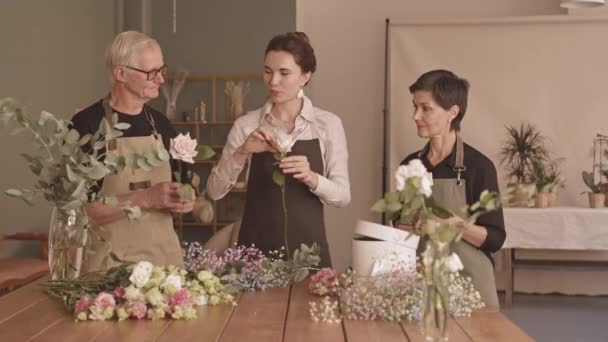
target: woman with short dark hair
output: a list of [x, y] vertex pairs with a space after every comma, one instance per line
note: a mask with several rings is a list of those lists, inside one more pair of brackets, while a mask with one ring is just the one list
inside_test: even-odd
[[[334, 114], [313, 106], [311, 100], [305, 96], [302, 89], [310, 80], [316, 69], [316, 58], [307, 36], [300, 31], [275, 36], [269, 43], [266, 49], [264, 63], [264, 81], [270, 97], [265, 105], [238, 118], [231, 129], [219, 163], [212, 171], [207, 183], [207, 192], [212, 199], [222, 198], [234, 185], [240, 172], [247, 164], [247, 195], [245, 209], [238, 239], [239, 244], [254, 245], [264, 251], [277, 250], [284, 246], [286, 241], [289, 252], [299, 247], [302, 242], [309, 245], [316, 243], [321, 246], [322, 265], [331, 265], [323, 215], [323, 203], [341, 207], [350, 203], [350, 188], [348, 170], [348, 154], [344, 129], [340, 118]], [[281, 188], [273, 182], [273, 173], [277, 166], [285, 176], [285, 209], [283, 205]], [[282, 150], [289, 150], [287, 157], [278, 162], [273, 154]]]
[[[492, 161], [483, 154], [461, 140], [459, 134], [461, 122], [466, 112], [469, 86], [469, 82], [447, 70], [434, 70], [421, 75], [409, 89], [413, 97], [414, 114], [413, 118], [417, 128], [418, 136], [429, 140], [423, 149], [407, 156], [401, 163], [406, 165], [410, 160], [419, 158], [433, 177], [433, 196], [439, 205], [453, 212], [455, 216], [447, 220], [437, 220], [454, 224], [461, 222], [470, 213], [462, 212], [463, 207], [479, 201], [482, 190], [499, 191], [496, 170]], [[502, 210], [497, 210], [480, 216], [475, 223], [465, 225], [462, 240], [455, 244], [454, 250], [463, 262], [465, 273], [471, 276], [473, 283], [487, 305], [498, 308], [499, 304], [496, 291], [491, 253], [497, 252], [502, 246], [506, 237]], [[408, 229], [405, 225], [398, 225], [399, 228]]]

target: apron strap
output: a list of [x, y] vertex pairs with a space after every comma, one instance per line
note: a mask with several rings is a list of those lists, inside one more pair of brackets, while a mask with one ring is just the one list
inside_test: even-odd
[[[112, 119], [113, 111], [110, 105], [110, 99], [111, 95], [109, 94], [103, 99], [102, 104], [104, 111], [104, 117], [112, 127]], [[160, 138], [156, 129], [155, 122], [147, 106], [144, 103], [143, 107], [143, 111], [146, 118], [152, 129], [155, 139]]]
[[462, 172], [466, 171], [467, 168], [464, 164], [464, 149], [463, 142], [460, 136], [458, 134], [456, 137], [456, 158], [455, 165], [453, 169], [453, 171], [455, 171], [457, 175], [457, 185], [460, 186], [462, 185]]

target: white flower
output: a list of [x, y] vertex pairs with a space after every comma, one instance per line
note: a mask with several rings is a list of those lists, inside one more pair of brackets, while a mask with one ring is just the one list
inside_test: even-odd
[[150, 278], [152, 272], [153, 266], [150, 262], [144, 261], [139, 261], [134, 268], [132, 273], [129, 279], [136, 287], [140, 288], [144, 287]]
[[172, 274], [172, 275], [167, 276], [167, 277], [161, 286], [161, 288], [165, 288], [169, 286], [173, 286], [176, 290], [178, 290], [182, 288], [182, 280], [180, 276]]
[[271, 127], [271, 130], [274, 136], [275, 143], [275, 147], [279, 152], [284, 153], [290, 152], [292, 147], [295, 142], [292, 139], [289, 134], [288, 134], [283, 130], [277, 127]]
[[453, 253], [447, 258], [446, 263], [448, 268], [450, 272], [454, 273], [459, 271], [463, 269], [463, 265], [459, 257], [456, 253]]
[[173, 159], [180, 160], [189, 163], [193, 164], [194, 162], [193, 158], [199, 153], [196, 151], [197, 143], [196, 139], [190, 139], [190, 132], [185, 135], [181, 134], [170, 140], [170, 153]]
[[425, 167], [419, 159], [413, 159], [406, 165], [401, 165], [397, 170], [395, 174], [395, 178], [396, 186], [397, 191], [402, 191], [405, 187], [407, 179], [414, 177], [420, 177], [420, 192], [427, 197], [431, 196], [432, 190], [431, 188], [433, 184], [432, 174], [428, 172]]
[[200, 306], [201, 305], [207, 305], [208, 303], [208, 296], [205, 294], [201, 294], [195, 298], [195, 304]]

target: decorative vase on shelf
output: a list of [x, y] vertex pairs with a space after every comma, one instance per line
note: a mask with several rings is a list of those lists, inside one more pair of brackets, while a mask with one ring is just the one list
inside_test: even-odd
[[427, 248], [423, 254], [424, 273], [423, 288], [421, 328], [423, 334], [426, 342], [443, 342], [448, 341], [448, 311], [447, 266], [446, 266], [449, 250], [449, 245], [436, 245], [432, 243], [428, 243]]
[[75, 279], [79, 277], [83, 263], [85, 246], [87, 241], [87, 236], [88, 232], [86, 228], [87, 217], [82, 208], [66, 212], [55, 207], [53, 210], [50, 222], [48, 246], [48, 257], [51, 280]]

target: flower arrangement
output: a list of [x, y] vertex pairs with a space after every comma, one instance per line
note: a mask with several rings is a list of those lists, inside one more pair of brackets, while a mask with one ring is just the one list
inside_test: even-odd
[[[99, 200], [108, 205], [119, 206], [115, 197], [97, 193], [99, 180], [110, 174], [116, 173], [126, 168], [147, 170], [160, 162], [169, 160], [169, 155], [161, 142], [149, 146], [143, 154], [133, 154], [122, 156], [111, 154], [106, 155], [105, 149], [106, 144], [123, 135], [122, 131], [131, 127], [126, 123], [118, 123], [118, 117], [115, 113], [110, 121], [102, 120], [96, 133], [82, 136], [72, 127], [69, 121], [61, 120], [43, 110], [37, 118], [31, 115], [13, 98], [0, 99], [0, 114], [6, 126], [13, 128], [12, 134], [29, 133], [38, 147], [36, 154], [21, 154], [29, 164], [29, 170], [38, 178], [32, 189], [11, 189], [4, 191], [7, 195], [21, 199], [31, 206], [35, 199], [40, 197], [52, 203], [55, 208], [54, 217], [57, 223], [49, 234], [49, 260], [52, 279], [79, 276], [81, 253], [72, 253], [73, 249], [81, 250], [85, 243], [93, 245], [103, 240], [98, 227], [89, 219], [84, 208], [85, 203]], [[136, 219], [141, 215], [140, 208], [127, 203], [120, 206], [129, 219]]]
[[163, 318], [182, 319], [196, 318], [195, 306], [200, 305], [234, 304], [233, 292], [223, 285], [218, 277], [207, 271], [191, 272], [172, 266], [165, 268], [155, 266], [145, 260], [134, 264], [114, 259], [121, 263], [104, 273], [90, 273], [77, 280], [61, 280], [49, 281], [46, 285], [46, 292], [53, 297], [61, 298], [78, 321], [89, 320], [129, 319], [159, 319]]
[[185, 265], [187, 270], [191, 272], [197, 272], [202, 270], [210, 272], [219, 277], [223, 283], [228, 284], [240, 290], [250, 291], [272, 287], [283, 287], [301, 281], [306, 278], [311, 270], [317, 270], [317, 266], [320, 262], [320, 248], [315, 244], [310, 247], [304, 244], [293, 253], [293, 257], [285, 259], [285, 255], [280, 251], [269, 252], [267, 256], [254, 246], [237, 246], [227, 249], [223, 254], [218, 256], [214, 251], [204, 249], [197, 241], [192, 243], [185, 243]]

